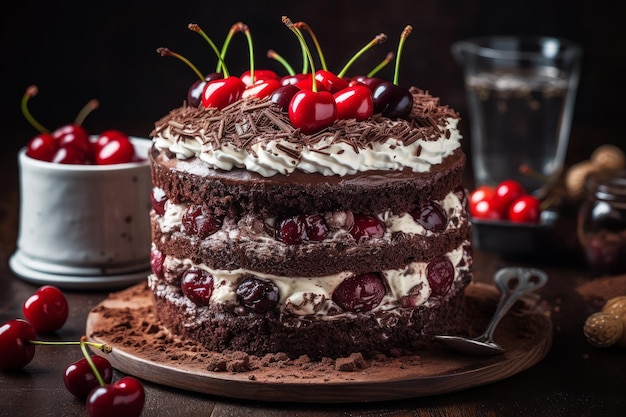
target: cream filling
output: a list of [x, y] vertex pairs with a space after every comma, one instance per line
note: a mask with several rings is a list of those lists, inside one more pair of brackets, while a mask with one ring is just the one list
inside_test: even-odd
[[[346, 279], [354, 275], [348, 271], [322, 277], [286, 277], [261, 273], [244, 269], [228, 270], [219, 270], [210, 268], [204, 264], [197, 264], [188, 259], [176, 261], [182, 264], [184, 269], [193, 267], [205, 270], [213, 277], [214, 288], [210, 300], [210, 304], [237, 304], [236, 289], [241, 279], [251, 275], [257, 278], [273, 282], [278, 287], [280, 294], [279, 307], [281, 312], [297, 316], [313, 316], [322, 320], [331, 320], [357, 314], [344, 311], [332, 301], [332, 292]], [[413, 308], [424, 305], [429, 306], [432, 290], [427, 277], [427, 262], [412, 262], [403, 269], [380, 271], [389, 290], [378, 306], [366, 313], [371, 314], [381, 311], [391, 311], [401, 306]], [[449, 259], [454, 268], [454, 281], [459, 281], [468, 273], [471, 260], [466, 258], [470, 255], [462, 247], [470, 243], [466, 241], [457, 248], [444, 255]], [[169, 297], [172, 302], [179, 302], [177, 294], [167, 291], [167, 285], [158, 282], [155, 276], [151, 275], [149, 281], [151, 288], [162, 295]]]
[[401, 170], [408, 167], [414, 172], [427, 172], [431, 166], [439, 164], [459, 147], [462, 137], [457, 127], [459, 120], [455, 118], [447, 118], [445, 126], [440, 126], [440, 135], [429, 140], [419, 139], [406, 146], [396, 138], [391, 137], [382, 142], [375, 142], [362, 149], [357, 150], [348, 143], [333, 143], [333, 135], [328, 135], [310, 147], [285, 141], [272, 141], [263, 144], [259, 142], [252, 146], [252, 153], [227, 143], [215, 148], [212, 142], [203, 144], [201, 136], [182, 139], [171, 131], [171, 127], [166, 127], [153, 139], [158, 150], [168, 149], [179, 159], [187, 159], [196, 157], [205, 162], [209, 168], [229, 171], [235, 168], [241, 168], [268, 177], [278, 174], [288, 174], [298, 170], [308, 173], [320, 173], [326, 176], [339, 175], [353, 175], [360, 171], [381, 170]]

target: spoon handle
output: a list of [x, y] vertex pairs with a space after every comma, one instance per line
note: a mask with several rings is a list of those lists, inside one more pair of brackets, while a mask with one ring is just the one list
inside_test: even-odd
[[495, 284], [501, 293], [501, 297], [495, 312], [483, 335], [476, 339], [486, 341], [492, 340], [493, 334], [497, 326], [501, 320], [507, 313], [514, 303], [524, 294], [542, 287], [547, 282], [548, 278], [546, 273], [540, 270], [532, 268], [516, 267], [509, 267], [498, 270], [494, 277]]

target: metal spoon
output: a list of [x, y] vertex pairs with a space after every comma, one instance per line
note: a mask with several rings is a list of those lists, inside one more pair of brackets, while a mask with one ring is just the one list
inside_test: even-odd
[[459, 352], [477, 355], [489, 355], [500, 354], [505, 351], [500, 345], [493, 341], [493, 334], [498, 324], [518, 298], [528, 292], [533, 291], [541, 287], [547, 282], [548, 278], [547, 274], [540, 270], [532, 268], [514, 267], [509, 267], [498, 270], [494, 276], [494, 282], [501, 294], [501, 297], [493, 317], [483, 334], [475, 338], [466, 338], [458, 336], [451, 336], [441, 335], [435, 336], [435, 339], [450, 348]]

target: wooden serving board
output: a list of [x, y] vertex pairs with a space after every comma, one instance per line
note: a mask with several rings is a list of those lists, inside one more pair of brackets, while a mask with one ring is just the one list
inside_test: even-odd
[[[517, 303], [502, 321], [496, 331], [494, 339], [506, 349], [504, 354], [492, 356], [468, 356], [437, 348], [420, 352], [418, 356], [383, 357], [364, 359], [358, 355], [348, 358], [315, 362], [302, 358], [293, 361], [279, 355], [270, 355], [260, 358], [240, 353], [211, 352], [193, 343], [182, 341], [156, 323], [151, 291], [143, 283], [122, 291], [112, 294], [90, 312], [88, 318], [86, 332], [90, 340], [110, 344], [114, 349], [107, 357], [116, 369], [145, 380], [190, 391], [232, 398], [266, 401], [336, 403], [384, 401], [448, 393], [501, 380], [516, 374], [536, 364], [546, 356], [552, 344], [552, 324], [538, 297], [530, 297]], [[471, 284], [466, 291], [468, 325], [471, 334], [480, 334], [490, 319], [497, 303], [498, 293], [495, 287], [482, 284]]]

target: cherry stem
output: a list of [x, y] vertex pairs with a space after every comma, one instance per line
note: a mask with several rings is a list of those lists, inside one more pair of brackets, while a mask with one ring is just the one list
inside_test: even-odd
[[197, 74], [201, 81], [205, 81], [204, 75], [199, 71], [197, 67], [192, 64], [188, 59], [181, 55], [165, 47], [161, 47], [157, 49], [157, 53], [164, 57], [169, 56], [177, 58], [186, 64]]
[[93, 361], [90, 354], [88, 352], [86, 346], [88, 343], [84, 335], [80, 340], [80, 344], [81, 350], [93, 373], [98, 381], [100, 386], [105, 386], [105, 382]]
[[547, 182], [549, 179], [547, 176], [535, 170], [529, 166], [525, 164], [523, 164], [519, 166], [518, 171], [522, 174], [529, 177], [543, 182]]
[[318, 53], [319, 59], [323, 70], [327, 70], [326, 62], [319, 42], [315, 34], [312, 29], [307, 23], [301, 21], [295, 23], [294, 26], [299, 29], [307, 31], [313, 41], [315, 46]]
[[28, 102], [30, 98], [36, 96], [38, 93], [38, 89], [36, 85], [31, 85], [26, 89], [25, 93], [22, 98], [21, 103], [21, 108], [23, 114], [27, 120], [35, 129], [41, 133], [48, 133], [51, 131], [46, 128], [35, 119], [30, 112], [28, 108]]
[[393, 52], [389, 52], [383, 60], [374, 68], [367, 75], [367, 77], [372, 77], [376, 74], [383, 68], [389, 64], [394, 57], [394, 53]]
[[[51, 341], [29, 340], [26, 342], [33, 345], [42, 345], [59, 346], [78, 345], [82, 342], [72, 341], [57, 341], [59, 342]], [[97, 349], [105, 353], [109, 353], [112, 351], [112, 347], [110, 345], [101, 343], [85, 341], [84, 343]]]
[[411, 33], [413, 29], [411, 25], [407, 25], [402, 32], [400, 38], [396, 58], [393, 83], [398, 85], [399, 75], [399, 66], [402, 50], [405, 42], [408, 37]]
[[353, 63], [362, 55], [368, 50], [375, 45], [383, 43], [387, 39], [387, 35], [383, 33], [380, 33], [369, 42], [351, 58], [337, 75], [340, 78], [342, 78]]
[[216, 70], [219, 73], [222, 69], [223, 64], [226, 52], [235, 33], [243, 31], [243, 22], [237, 22], [231, 26], [222, 47], [220, 54], [221, 59], [218, 63]]
[[267, 51], [267, 57], [275, 60], [282, 64], [284, 68], [285, 68], [289, 75], [295, 75], [295, 72], [291, 65], [280, 55], [275, 51], [271, 49]]
[[312, 87], [313, 92], [317, 93], [317, 81], [315, 77], [315, 69], [313, 59], [309, 49], [308, 48], [305, 40], [301, 32], [292, 22], [287, 16], [283, 16], [282, 21], [297, 37], [308, 59], [309, 63], [311, 67]]
[[[224, 78], [226, 78], [230, 75], [224, 62], [220, 52], [215, 44], [201, 28], [196, 24], [190, 23], [188, 26], [189, 29], [195, 32], [200, 34], [209, 44], [214, 51], [218, 59], [221, 66], [220, 67], [223, 71]], [[202, 79], [204, 80], [204, 76]]]
[[81, 126], [86, 118], [91, 112], [99, 107], [99, 103], [97, 99], [93, 99], [91, 100], [85, 104], [76, 117], [74, 121], [74, 124]]
[[255, 83], [254, 66], [254, 51], [252, 37], [248, 25], [242, 23], [242, 30], [247, 39], [249, 52], [249, 68], [252, 85]]

